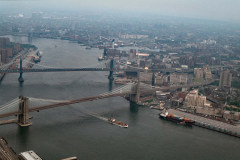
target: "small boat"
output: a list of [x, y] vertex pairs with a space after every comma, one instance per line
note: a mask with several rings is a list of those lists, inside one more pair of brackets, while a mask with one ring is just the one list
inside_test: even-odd
[[105, 59], [102, 55], [98, 57], [98, 61], [101, 61]]
[[41, 58], [39, 57], [34, 57], [33, 60], [36, 64], [37, 63], [41, 61]]
[[185, 118], [183, 120], [185, 123], [185, 125], [190, 126], [194, 125], [195, 123], [195, 121]]
[[118, 121], [114, 118], [109, 118], [108, 121], [112, 124], [114, 124], [120, 127], [127, 128], [128, 128], [128, 125], [122, 122]]

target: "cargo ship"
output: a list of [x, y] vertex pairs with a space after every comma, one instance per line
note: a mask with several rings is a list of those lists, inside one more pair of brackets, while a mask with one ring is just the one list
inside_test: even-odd
[[167, 112], [163, 113], [163, 112], [159, 114], [159, 117], [162, 119], [168, 120], [176, 123], [185, 125], [190, 126], [194, 125], [195, 121], [182, 117], [177, 116], [172, 114], [170, 114]]
[[112, 124], [114, 124], [120, 127], [127, 128], [128, 128], [128, 125], [122, 122], [118, 121], [114, 118], [109, 118], [108, 121]]

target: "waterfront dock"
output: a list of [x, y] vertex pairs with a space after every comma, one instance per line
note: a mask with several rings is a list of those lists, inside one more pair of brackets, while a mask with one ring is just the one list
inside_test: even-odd
[[195, 121], [195, 125], [201, 127], [212, 130], [226, 134], [234, 136], [240, 138], [240, 126], [233, 125], [219, 121], [207, 118], [192, 114], [188, 113], [173, 109], [169, 109], [168, 112], [171, 114], [173, 114], [190, 119]]
[[[42, 160], [42, 158], [37, 155], [38, 154], [31, 150], [32, 151], [29, 151], [23, 152], [18, 155], [15, 152], [8, 144], [6, 140], [4, 138], [0, 137], [0, 160]], [[77, 160], [77, 157], [69, 157], [71, 158], [60, 159], [63, 160]]]
[[13, 150], [11, 147], [10, 148], [6, 140], [5, 139], [0, 137], [0, 159], [3, 160], [19, 160], [17, 155]]

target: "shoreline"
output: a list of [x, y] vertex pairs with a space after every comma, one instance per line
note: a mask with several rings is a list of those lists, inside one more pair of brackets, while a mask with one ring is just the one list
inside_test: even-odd
[[168, 109], [170, 110], [166, 110], [171, 114], [174, 114], [182, 117], [186, 117], [187, 118], [195, 121], [195, 126], [196, 126], [210, 130], [218, 132], [232, 136], [240, 138], [240, 127], [238, 126], [232, 125], [218, 121], [210, 119], [204, 118], [206, 117], [202, 117], [195, 115], [191, 114], [177, 110], [173, 109]]
[[[29, 63], [29, 62], [34, 63], [34, 61], [31, 57], [31, 59], [28, 58], [28, 55], [35, 54], [38, 52], [38, 49], [28, 48], [27, 51], [25, 47], [23, 50], [21, 51], [10, 60], [9, 62], [14, 61], [15, 61], [15, 62], [16, 63], [16, 61], [19, 57], [22, 56], [23, 60], [28, 60], [28, 62], [27, 63], [23, 63], [24, 67], [31, 67], [34, 65]], [[0, 73], [0, 83], [2, 82], [4, 78], [7, 73]], [[23, 51], [25, 52], [23, 53], [22, 54], [22, 55], [18, 55]], [[15, 67], [19, 66], [18, 65], [18, 64], [15, 64], [16, 65]], [[8, 69], [11, 67], [9, 66], [6, 68]]]

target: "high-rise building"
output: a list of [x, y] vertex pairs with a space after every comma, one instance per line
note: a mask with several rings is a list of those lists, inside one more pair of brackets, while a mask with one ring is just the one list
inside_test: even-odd
[[133, 60], [135, 58], [136, 54], [136, 49], [130, 49], [129, 58], [129, 60]]
[[10, 44], [10, 39], [9, 38], [1, 37], [0, 38], [0, 47], [5, 48]]
[[210, 104], [208, 103], [207, 102], [206, 96], [198, 95], [198, 90], [192, 90], [194, 91], [190, 91], [189, 94], [188, 93], [185, 99], [185, 103], [186, 101], [187, 106], [204, 107], [210, 106]]
[[223, 89], [226, 88], [230, 88], [231, 87], [232, 77], [232, 72], [231, 74], [229, 70], [224, 70], [226, 71], [222, 71], [220, 75], [219, 88]]
[[173, 84], [187, 84], [188, 82], [188, 74], [183, 74], [171, 73], [170, 76], [170, 83]]
[[196, 78], [198, 78], [203, 79], [201, 78], [207, 79], [211, 79], [212, 78], [212, 74], [210, 69], [209, 66], [205, 66], [202, 68], [194, 68], [194, 74]]
[[205, 80], [206, 79], [212, 79], [212, 75], [211, 70], [208, 65], [207, 65], [203, 67], [203, 72]]
[[8, 61], [8, 57], [9, 59], [8, 53], [6, 49], [0, 49], [1, 59], [2, 64], [3, 63], [7, 63]]
[[203, 70], [200, 68], [194, 68], [194, 74], [196, 78], [203, 78]]

